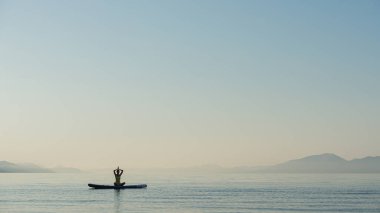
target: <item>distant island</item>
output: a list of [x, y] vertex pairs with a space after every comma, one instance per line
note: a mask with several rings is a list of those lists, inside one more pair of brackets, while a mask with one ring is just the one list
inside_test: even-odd
[[327, 153], [325, 154], [308, 156], [300, 159], [293, 160], [273, 166], [265, 167], [257, 169], [255, 170], [258, 172], [287, 173], [380, 173], [380, 156], [372, 157], [365, 157], [360, 159], [348, 160], [331, 153]]
[[195, 167], [166, 169], [166, 171], [181, 172], [194, 173], [199, 172], [239, 173], [380, 173], [380, 156], [372, 157], [365, 157], [360, 159], [348, 160], [331, 153], [326, 153], [324, 154], [308, 156], [303, 158], [292, 160], [286, 162], [271, 166], [249, 167], [250, 166], [228, 168], [215, 165], [207, 165]]
[[[380, 173], [380, 156], [370, 157], [366, 157], [358, 159], [348, 160], [331, 153], [326, 153], [324, 154], [308, 156], [303, 158], [292, 160], [272, 166], [252, 167], [238, 167], [228, 168], [215, 165], [207, 165], [195, 167], [164, 169], [149, 169], [149, 171], [166, 171], [194, 173], [199, 172], [245, 173]], [[17, 164], [6, 161], [0, 161], [0, 173], [77, 173], [82, 172], [80, 169], [64, 167], [45, 168], [32, 164]]]
[[0, 161], [0, 173], [77, 173], [82, 172], [81, 170], [74, 168], [65, 167], [45, 168], [39, 166], [34, 164], [16, 164], [11, 162], [5, 161]]

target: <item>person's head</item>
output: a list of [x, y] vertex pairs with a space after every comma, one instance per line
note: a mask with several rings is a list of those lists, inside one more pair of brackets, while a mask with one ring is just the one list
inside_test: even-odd
[[117, 169], [114, 170], [117, 176], [118, 175], [119, 175], [120, 170], [118, 166]]

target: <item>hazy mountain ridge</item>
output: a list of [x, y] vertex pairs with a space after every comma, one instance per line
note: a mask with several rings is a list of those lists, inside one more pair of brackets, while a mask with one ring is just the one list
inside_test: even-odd
[[43, 168], [33, 164], [17, 164], [6, 161], [0, 161], [0, 173], [50, 173], [54, 172], [48, 169], [44, 168]]
[[327, 153], [325, 154], [309, 156], [300, 159], [292, 160], [277, 165], [271, 166], [258, 170], [260, 172], [287, 173], [380, 173], [380, 156], [372, 157], [366, 157], [358, 159], [350, 160], [346, 160], [334, 154]]
[[358, 159], [347, 160], [337, 155], [330, 153], [326, 153], [324, 154], [307, 156], [303, 158], [291, 160], [286, 162], [271, 166], [263, 166], [251, 167], [249, 166], [228, 168], [224, 167], [214, 166], [186, 168], [182, 168], [172, 169], [173, 171], [180, 172], [184, 171], [189, 172], [210, 172], [233, 173], [380, 173], [380, 156], [372, 157], [366, 157]]
[[[215, 165], [207, 165], [183, 168], [149, 169], [139, 169], [145, 172], [149, 171], [182, 172], [196, 173], [199, 172], [209, 172], [216, 173], [214, 172], [233, 173], [237, 172], [252, 173], [380, 173], [380, 156], [370, 156], [358, 159], [348, 160], [334, 154], [326, 153], [327, 154], [313, 155], [298, 159], [292, 160], [272, 166], [250, 167], [249, 166], [228, 168]], [[0, 173], [78, 173], [83, 171], [75, 168], [63, 167], [57, 167], [48, 169], [32, 164], [17, 164], [6, 161], [0, 161]]]
[[44, 168], [37, 165], [28, 163], [29, 164], [16, 164], [11, 162], [5, 161], [0, 161], [0, 173], [74, 173], [81, 172], [81, 170], [74, 168], [61, 167], [57, 167], [49, 169], [50, 168]]

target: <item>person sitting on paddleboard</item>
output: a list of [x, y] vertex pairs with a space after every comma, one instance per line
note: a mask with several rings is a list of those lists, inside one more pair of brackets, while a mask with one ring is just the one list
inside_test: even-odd
[[126, 183], [125, 182], [121, 183], [120, 181], [122, 173], [123, 175], [123, 170], [118, 168], [113, 171], [113, 172], [115, 176], [115, 180], [116, 178], [114, 185], [117, 186], [122, 186]]

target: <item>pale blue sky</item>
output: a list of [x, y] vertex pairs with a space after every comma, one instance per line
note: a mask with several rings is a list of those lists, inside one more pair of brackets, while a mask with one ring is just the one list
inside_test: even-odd
[[170, 167], [215, 164], [227, 166], [272, 164], [304, 155], [333, 152], [349, 159], [369, 155], [380, 155], [380, 83], [380, 1], [168, 1], [0, 1], [0, 159], [21, 162], [33, 162], [45, 165], [58, 164], [88, 168], [112, 166], [118, 164], [128, 167]]

